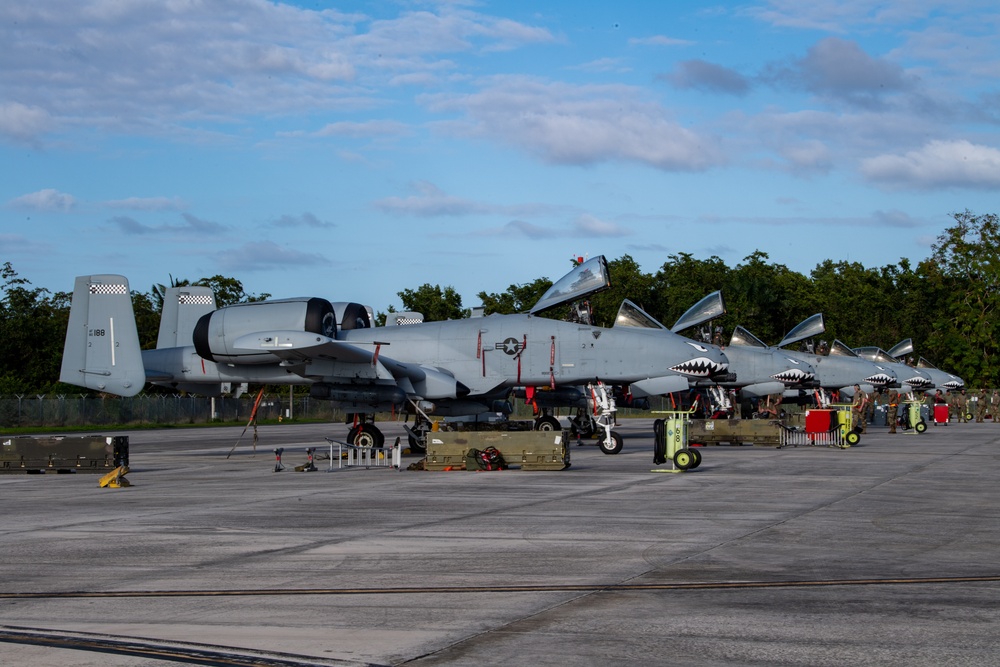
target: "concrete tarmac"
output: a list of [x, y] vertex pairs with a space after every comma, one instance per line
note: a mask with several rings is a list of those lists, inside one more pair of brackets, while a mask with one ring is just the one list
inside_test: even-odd
[[[0, 652], [2, 664], [138, 666], [189, 664], [197, 652], [202, 664], [449, 665], [997, 665], [1000, 647], [1000, 424], [949, 424], [916, 436], [873, 428], [851, 449], [704, 447], [701, 467], [682, 474], [653, 474], [651, 419], [637, 419], [620, 425], [626, 448], [617, 456], [605, 456], [593, 445], [572, 447], [572, 468], [562, 471], [438, 472], [359, 469], [297, 473], [291, 468], [305, 461], [304, 448], [324, 444], [323, 436], [345, 437], [345, 425], [282, 425], [261, 427], [254, 456], [249, 431], [227, 458], [243, 427], [132, 431], [130, 488], [98, 489], [98, 475], [0, 475]], [[398, 422], [381, 422], [389, 442], [404, 431]], [[274, 447], [284, 447], [285, 471], [274, 473]]]

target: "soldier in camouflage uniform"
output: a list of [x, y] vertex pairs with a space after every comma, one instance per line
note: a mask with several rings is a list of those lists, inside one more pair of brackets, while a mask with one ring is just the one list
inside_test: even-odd
[[898, 405], [900, 400], [899, 393], [894, 389], [889, 389], [887, 403], [887, 423], [889, 427], [889, 433], [896, 433]]
[[986, 414], [989, 401], [989, 395], [988, 391], [985, 387], [979, 392], [976, 410], [976, 423], [984, 423], [984, 418]]
[[868, 394], [862, 390], [857, 383], [854, 387], [854, 398], [852, 404], [852, 427], [860, 433], [866, 433], [866, 429], [867, 423], [865, 419], [867, 407], [869, 400]]
[[990, 401], [990, 413], [995, 424], [996, 423], [1000, 423], [1000, 390], [995, 389], [992, 393]]
[[958, 420], [961, 423], [967, 423], [968, 421], [967, 415], [968, 405], [968, 397], [964, 386], [956, 395], [956, 408]]

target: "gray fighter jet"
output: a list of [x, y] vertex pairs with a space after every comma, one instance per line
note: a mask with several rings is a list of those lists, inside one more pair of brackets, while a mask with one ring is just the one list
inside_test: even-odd
[[[332, 401], [360, 417], [349, 438], [358, 444], [380, 444], [384, 437], [371, 421], [375, 412], [411, 410], [426, 415], [466, 414], [491, 410], [516, 386], [581, 387], [597, 381], [628, 386], [639, 395], [659, 395], [687, 387], [688, 379], [724, 375], [729, 362], [723, 353], [682, 337], [651, 336], [648, 331], [626, 328], [603, 328], [581, 321], [560, 321], [539, 316], [540, 312], [574, 301], [577, 295], [610, 285], [606, 261], [602, 255], [583, 263], [552, 286], [529, 313], [375, 328], [364, 306], [349, 303], [335, 305], [322, 298], [295, 298], [233, 305], [203, 313], [189, 332], [185, 330], [193, 318], [178, 306], [172, 323], [165, 324], [164, 347], [140, 352], [127, 279], [119, 275], [82, 276], [76, 280], [60, 378], [64, 382], [124, 396], [136, 395], [147, 382], [205, 394], [217, 394], [226, 383], [309, 385], [311, 396]], [[601, 447], [609, 454], [621, 449], [621, 438], [610, 430]]]
[[915, 350], [912, 339], [907, 338], [891, 348], [887, 353], [892, 358], [908, 366], [912, 366], [929, 376], [935, 387], [948, 391], [958, 390], [966, 386], [964, 380], [958, 376], [941, 370], [922, 357], [918, 357], [916, 364], [907, 361], [912, 358]]
[[896, 376], [903, 389], [909, 391], [924, 391], [935, 388], [935, 384], [929, 373], [923, 370], [909, 366], [897, 360], [887, 352], [878, 347], [872, 346], [854, 348], [854, 352], [864, 359], [870, 361], [883, 368], [891, 369]]
[[[815, 369], [816, 381], [823, 390], [835, 391], [849, 397], [854, 395], [853, 386], [858, 383], [863, 391], [870, 393], [876, 388], [898, 386], [896, 377], [892, 370], [882, 365], [863, 359], [845, 344], [836, 339], [825, 354], [796, 350], [785, 350], [786, 355], [807, 362]], [[780, 348], [802, 342], [817, 336], [825, 331], [822, 313], [817, 313], [802, 322], [791, 330], [776, 346]], [[793, 394], [786, 393], [786, 397], [794, 397]]]
[[[779, 394], [789, 388], [809, 388], [816, 373], [808, 363], [791, 357], [782, 351], [767, 346], [742, 327], [737, 327], [728, 347], [722, 351], [729, 360], [729, 377], [708, 379], [693, 378], [691, 384], [696, 387], [720, 386], [729, 389], [738, 389], [746, 396], [765, 396], [769, 394]], [[712, 292], [690, 308], [669, 329], [629, 300], [624, 301], [618, 311], [614, 327], [639, 327], [657, 331], [678, 333], [706, 323], [727, 313], [721, 292]], [[721, 349], [704, 341], [702, 343], [716, 349]]]

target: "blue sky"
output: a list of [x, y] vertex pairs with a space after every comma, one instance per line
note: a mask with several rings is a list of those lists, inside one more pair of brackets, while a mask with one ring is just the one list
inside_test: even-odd
[[576, 255], [631, 256], [652, 273], [673, 254], [717, 255], [732, 267], [756, 250], [805, 275], [826, 258], [876, 267], [925, 258], [955, 212], [997, 213], [1000, 200], [1000, 14], [994, 2], [956, 1], [780, 0], [712, 5], [698, 2], [266, 2], [254, 0], [37, 0], [0, 4], [0, 257], [36, 286], [69, 291], [76, 274], [123, 272], [141, 292], [174, 276], [192, 280], [217, 274], [239, 278], [249, 292], [285, 297], [305, 295], [400, 308], [397, 291], [427, 283], [456, 287], [467, 307], [478, 304], [476, 293], [563, 274]]

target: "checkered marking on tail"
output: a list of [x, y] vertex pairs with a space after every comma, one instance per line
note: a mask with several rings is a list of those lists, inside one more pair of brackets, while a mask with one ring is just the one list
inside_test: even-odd
[[212, 296], [207, 295], [178, 294], [178, 305], [212, 305]]
[[90, 294], [101, 295], [122, 295], [127, 294], [127, 288], [125, 284], [91, 284], [89, 287]]

